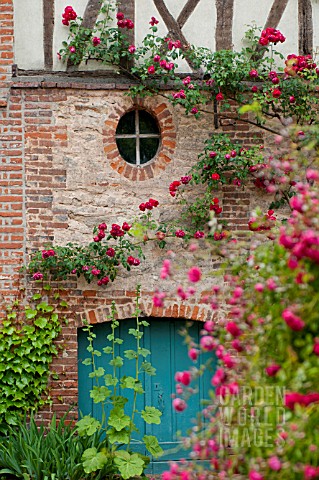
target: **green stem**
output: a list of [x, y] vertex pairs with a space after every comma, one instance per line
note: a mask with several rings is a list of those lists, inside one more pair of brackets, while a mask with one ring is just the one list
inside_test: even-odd
[[[139, 316], [140, 312], [139, 307], [139, 303], [141, 286], [137, 284], [136, 295], [136, 307], [135, 311], [136, 325], [137, 336], [136, 337], [137, 349], [136, 349], [135, 372], [135, 382], [137, 385], [139, 378], [139, 361], [140, 339], [140, 333], [139, 326], [140, 328]], [[132, 409], [131, 422], [129, 432], [129, 441], [127, 447], [127, 452], [130, 446], [135, 414], [136, 408], [137, 392], [135, 389], [134, 392]]]

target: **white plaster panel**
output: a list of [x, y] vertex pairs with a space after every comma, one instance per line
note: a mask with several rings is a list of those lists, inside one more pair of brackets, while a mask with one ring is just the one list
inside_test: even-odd
[[312, 3], [313, 20], [314, 30], [314, 34], [313, 45], [316, 58], [318, 64], [319, 50], [319, 0], [313, 0]]
[[14, 0], [14, 18], [15, 50], [15, 63], [22, 69], [42, 69], [44, 66], [43, 39], [43, 19], [42, 0]]
[[[253, 23], [260, 27], [264, 26], [271, 8], [272, 2], [266, 1], [253, 2], [250, 0], [242, 0], [235, 2], [234, 15], [233, 42], [234, 46], [234, 50], [240, 50], [243, 45], [244, 34]], [[283, 44], [279, 43], [274, 48], [286, 56], [290, 53], [294, 53], [298, 54], [298, 0], [290, 0], [288, 3], [282, 18], [277, 27], [286, 37], [286, 40]], [[282, 62], [278, 59], [277, 65], [283, 66]]]
[[66, 68], [66, 64], [59, 60], [58, 59], [57, 54], [62, 46], [62, 42], [67, 40], [69, 32], [69, 28], [62, 24], [62, 14], [66, 6], [72, 5], [78, 16], [83, 17], [83, 16], [87, 2], [87, 0], [55, 0], [55, 18], [54, 29], [53, 52], [53, 59], [54, 63], [53, 68], [55, 70], [60, 70], [64, 71]]

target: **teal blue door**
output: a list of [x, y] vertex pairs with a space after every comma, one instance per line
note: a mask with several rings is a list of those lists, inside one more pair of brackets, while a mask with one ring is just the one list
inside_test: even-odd
[[[145, 330], [141, 345], [151, 351], [151, 358], [147, 358], [156, 369], [156, 376], [145, 375], [143, 382], [145, 394], [139, 395], [137, 408], [140, 412], [145, 405], [154, 406], [162, 412], [161, 425], [148, 425], [143, 422], [137, 423], [139, 431], [135, 436], [136, 442], [145, 435], [155, 435], [162, 447], [167, 452], [159, 459], [153, 459], [147, 473], [160, 473], [166, 469], [168, 460], [176, 460], [187, 457], [187, 453], [179, 447], [177, 432], [184, 434], [193, 424], [193, 420], [202, 407], [202, 400], [208, 398], [208, 392], [210, 385], [211, 372], [206, 372], [199, 380], [196, 393], [191, 396], [186, 410], [177, 414], [172, 407], [172, 395], [175, 391], [176, 383], [174, 379], [176, 371], [188, 370], [192, 362], [188, 359], [187, 348], [183, 343], [183, 338], [178, 332], [186, 326], [184, 321], [169, 319], [157, 319], [153, 318], [148, 320], [150, 324]], [[84, 359], [89, 356], [87, 350], [88, 342], [86, 338], [86, 333], [79, 329], [78, 338], [79, 381], [78, 385], [79, 395], [79, 411], [81, 415], [91, 414], [98, 419], [102, 417], [101, 404], [94, 404], [90, 396], [90, 391], [93, 386], [93, 381], [89, 376], [92, 367], [81, 364]], [[118, 336], [124, 340], [123, 344], [118, 346], [118, 354], [123, 357], [123, 350], [134, 349], [134, 337], [128, 334], [128, 330], [135, 327], [134, 319], [120, 321]], [[93, 330], [96, 336], [94, 345], [96, 349], [101, 351], [108, 344], [106, 337], [111, 331], [109, 322], [94, 326]], [[97, 358], [97, 366], [103, 366], [106, 372], [111, 373], [111, 368], [108, 364], [111, 356], [104, 354]], [[134, 375], [134, 361], [126, 360], [119, 375]], [[189, 329], [190, 335], [198, 342], [201, 326], [201, 322], [195, 322]], [[136, 444], [133, 449], [146, 453]], [[126, 406], [129, 416], [131, 406], [129, 401]], [[124, 396], [128, 396], [127, 389]]]

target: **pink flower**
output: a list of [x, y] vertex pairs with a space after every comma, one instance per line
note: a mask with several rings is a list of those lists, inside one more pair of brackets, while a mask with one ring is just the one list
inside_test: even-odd
[[42, 253], [42, 258], [45, 259], [52, 256], [55, 256], [55, 251], [51, 249], [52, 250], [43, 250]]
[[182, 230], [178, 230], [175, 232], [175, 236], [179, 238], [183, 238], [185, 236], [185, 232]]
[[318, 170], [310, 169], [308, 169], [306, 173], [306, 176], [307, 180], [319, 180], [319, 174]]
[[191, 78], [192, 77], [188, 76], [186, 77], [182, 80], [182, 81], [185, 86], [189, 84], [190, 84], [191, 80]]
[[265, 368], [265, 371], [268, 376], [272, 377], [276, 375], [277, 373], [281, 368], [281, 366], [277, 364], [272, 364]]
[[138, 266], [140, 264], [140, 260], [136, 258], [132, 257], [134, 256], [129, 256], [127, 259], [128, 266], [129, 265], [134, 266]]
[[194, 106], [191, 110], [192, 115], [193, 114], [197, 114], [198, 113], [198, 109], [195, 107]]
[[219, 180], [220, 179], [220, 175], [217, 173], [213, 173], [211, 176], [212, 180]]
[[191, 380], [191, 375], [189, 371], [185, 371], [181, 372], [176, 372], [175, 377], [175, 381], [178, 382], [182, 383], [183, 385], [187, 386], [190, 384]]
[[269, 278], [268, 280], [267, 278], [266, 284], [268, 289], [272, 291], [272, 290], [276, 290], [277, 286], [276, 282], [271, 278]]
[[159, 21], [153, 16], [152, 15], [151, 20], [149, 23], [152, 27], [153, 26], [159, 23]]
[[100, 224], [99, 223], [98, 228], [100, 230], [106, 230], [107, 228], [106, 222], [105, 224], [104, 222]]
[[275, 471], [279, 471], [281, 469], [282, 465], [280, 460], [277, 456], [273, 456], [269, 458], [268, 463], [269, 466], [271, 470]]
[[97, 283], [100, 287], [102, 285], [106, 285], [108, 284], [110, 279], [109, 278], [107, 275], [106, 277], [104, 277], [97, 282]]
[[156, 54], [153, 59], [154, 62], [160, 62], [161, 58], [160, 55]]
[[204, 237], [205, 236], [204, 232], [200, 231], [197, 231], [196, 233], [195, 231], [194, 238], [199, 239]]
[[106, 251], [106, 255], [112, 258], [115, 256], [115, 250], [111, 247]]
[[319, 468], [314, 467], [310, 465], [306, 465], [304, 469], [304, 480], [310, 480], [317, 479], [319, 476]]
[[251, 89], [252, 92], [254, 93], [258, 92], [258, 87], [256, 86], [252, 86]]
[[201, 270], [197, 267], [192, 267], [188, 272], [188, 277], [189, 281], [193, 283], [197, 283], [201, 278]]
[[100, 274], [101, 272], [101, 270], [100, 270], [95, 267], [91, 270], [92, 275], [95, 275], [96, 276]]
[[258, 292], [263, 292], [264, 288], [265, 288], [263, 284], [259, 282], [255, 284], [254, 289]]
[[249, 480], [264, 480], [264, 477], [259, 473], [255, 470], [251, 470], [249, 473]]
[[126, 232], [127, 232], [131, 229], [131, 225], [130, 225], [126, 222], [124, 222], [122, 226], [122, 230]]
[[239, 328], [235, 322], [228, 322], [226, 326], [226, 330], [235, 338], [241, 336], [242, 332]]
[[164, 292], [156, 291], [153, 297], [153, 305], [156, 307], [163, 307], [164, 305], [164, 299], [166, 296], [166, 294]]
[[166, 279], [171, 273], [171, 264], [170, 260], [167, 259], [163, 261], [163, 265], [162, 266], [160, 275], [161, 279]]
[[305, 324], [305, 322], [299, 317], [294, 314], [291, 310], [287, 309], [285, 309], [282, 313], [282, 317], [286, 323], [289, 327], [290, 328], [295, 331], [298, 331], [304, 328]]
[[190, 359], [194, 361], [197, 360], [199, 353], [198, 349], [192, 348], [188, 351], [188, 355]]
[[134, 54], [136, 50], [136, 49], [135, 45], [130, 45], [128, 49], [129, 53]]
[[217, 369], [214, 375], [211, 380], [211, 384], [214, 386], [218, 386], [220, 384], [226, 379], [226, 375], [225, 371], [221, 368]]
[[318, 356], [319, 356], [319, 338], [315, 338], [315, 344], [314, 342], [313, 353]]
[[249, 72], [249, 76], [252, 78], [256, 78], [258, 77], [258, 73], [257, 70], [253, 69]]
[[154, 74], [155, 72], [155, 67], [152, 65], [148, 67], [148, 73], [150, 74]]
[[71, 53], [75, 53], [76, 51], [75, 47], [74, 46], [70, 46], [69, 49], [69, 50]]
[[220, 92], [215, 96], [217, 97], [215, 97], [217, 101], [222, 101], [224, 98], [223, 94]]
[[214, 338], [208, 335], [204, 335], [206, 336], [202, 336], [200, 340], [200, 344], [201, 348], [205, 351], [212, 351], [215, 347], [216, 349], [216, 342]]
[[185, 401], [184, 400], [179, 398], [175, 398], [172, 403], [173, 403], [173, 407], [177, 412], [181, 412], [185, 410], [187, 406]]
[[74, 268], [71, 272], [72, 274], [76, 274], [77, 272], [76, 268], [75, 270]]
[[244, 348], [243, 347], [239, 340], [238, 339], [234, 339], [231, 343], [232, 346], [236, 351], [241, 352], [242, 352]]
[[122, 12], [118, 12], [116, 16], [116, 19], [119, 20], [123, 20], [124, 18], [124, 13]]
[[34, 281], [35, 280], [39, 280], [43, 279], [43, 274], [41, 272], [37, 272], [35, 273], [34, 273], [32, 277]]
[[96, 46], [100, 44], [101, 43], [101, 39], [98, 37], [93, 37], [92, 42], [94, 47], [95, 46]]
[[278, 98], [280, 97], [282, 93], [280, 89], [278, 88], [277, 88], [272, 91], [272, 95], [274, 98]]

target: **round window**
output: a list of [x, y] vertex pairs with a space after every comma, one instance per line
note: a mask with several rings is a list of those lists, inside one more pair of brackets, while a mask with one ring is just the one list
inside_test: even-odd
[[160, 132], [156, 121], [153, 116], [144, 110], [136, 109], [125, 114], [121, 117], [116, 130], [116, 141], [119, 152], [123, 159], [130, 164], [133, 164], [137, 166], [147, 163], [154, 158], [158, 150], [160, 142]]

